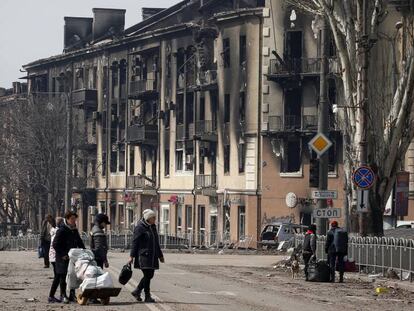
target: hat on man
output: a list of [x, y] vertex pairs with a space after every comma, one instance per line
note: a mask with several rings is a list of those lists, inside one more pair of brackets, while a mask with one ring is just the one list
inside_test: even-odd
[[331, 227], [336, 228], [338, 227], [338, 222], [334, 220], [334, 221], [331, 222]]
[[143, 212], [143, 218], [147, 221], [152, 218], [155, 217], [156, 217], [156, 215], [155, 211], [154, 211], [150, 209], [145, 209]]
[[107, 215], [102, 213], [100, 213], [95, 216], [95, 222], [99, 224], [103, 223], [110, 224], [111, 224]]

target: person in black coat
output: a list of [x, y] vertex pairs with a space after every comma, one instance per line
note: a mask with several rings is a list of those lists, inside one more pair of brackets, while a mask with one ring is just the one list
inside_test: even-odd
[[304, 271], [305, 273], [305, 278], [307, 282], [308, 280], [308, 269], [311, 258], [316, 256], [317, 238], [316, 233], [316, 229], [317, 229], [315, 224], [311, 224], [305, 235], [303, 246], [303, 258], [305, 265]]
[[155, 224], [156, 220], [156, 213], [150, 209], [146, 209], [143, 213], [143, 218], [139, 221], [134, 230], [133, 240], [130, 255], [129, 264], [134, 263], [134, 268], [142, 270], [143, 276], [135, 291], [131, 292], [137, 301], [142, 301], [141, 294], [143, 289], [145, 293], [145, 302], [155, 302], [150, 293], [150, 282], [154, 275], [155, 270], [159, 269], [159, 261], [164, 262], [163, 254], [160, 247], [157, 229]]
[[325, 246], [325, 251], [328, 256], [328, 260], [331, 272], [330, 281], [335, 283], [335, 272], [337, 265], [339, 271], [340, 277], [339, 281], [341, 284], [344, 280], [344, 257], [347, 256], [348, 248], [348, 233], [343, 229], [339, 227], [337, 221], [332, 221], [331, 225], [331, 229], [328, 231]]
[[111, 224], [107, 215], [101, 213], [96, 215], [95, 220], [95, 224], [92, 229], [90, 233], [91, 237], [90, 242], [91, 249], [94, 254], [97, 265], [102, 268], [105, 266], [105, 269], [109, 267], [108, 259], [107, 258], [108, 248], [107, 237], [104, 230], [108, 224]]
[[[53, 241], [53, 247], [56, 253], [56, 273], [60, 275], [60, 284], [62, 292], [66, 293], [66, 276], [68, 271], [69, 259], [68, 252], [73, 248], [81, 248], [85, 249], [85, 246], [82, 240], [76, 227], [76, 221], [78, 217], [77, 213], [71, 212], [67, 212], [65, 215], [64, 224], [59, 228]], [[64, 296], [64, 302], [67, 303], [75, 300], [74, 291], [71, 291], [69, 298]]]

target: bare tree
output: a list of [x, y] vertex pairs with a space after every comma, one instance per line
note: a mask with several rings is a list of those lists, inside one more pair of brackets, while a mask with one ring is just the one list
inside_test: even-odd
[[314, 15], [316, 19], [325, 18], [329, 26], [337, 51], [337, 56], [341, 67], [340, 86], [344, 106], [338, 115], [339, 122], [344, 135], [345, 154], [344, 159], [345, 183], [346, 194], [348, 198], [350, 214], [355, 216], [355, 207], [356, 193], [351, 181], [353, 169], [362, 163], [370, 165], [377, 173], [377, 180], [370, 195], [370, 233], [382, 235], [383, 231], [383, 214], [385, 206], [394, 185], [397, 173], [402, 167], [404, 158], [414, 134], [413, 92], [414, 88], [413, 21], [412, 14], [401, 14], [401, 23], [396, 24], [397, 28], [389, 27], [389, 23], [396, 15], [389, 14], [392, 9], [386, 0], [286, 0], [288, 4]]

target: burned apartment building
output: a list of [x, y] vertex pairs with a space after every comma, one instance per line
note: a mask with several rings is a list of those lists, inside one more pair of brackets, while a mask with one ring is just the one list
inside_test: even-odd
[[[67, 92], [72, 106], [75, 125], [85, 138], [74, 147], [76, 158], [73, 171], [73, 205], [79, 209], [81, 230], [88, 231], [95, 213], [102, 212], [109, 214], [113, 231], [130, 230], [145, 208], [154, 208], [158, 213], [161, 234], [190, 236], [197, 243], [235, 242], [244, 241], [254, 247], [263, 225], [273, 221], [289, 221], [310, 225], [315, 202], [311, 199], [312, 181], [310, 177], [316, 155], [308, 148], [308, 142], [317, 133], [317, 110], [319, 98], [320, 48], [319, 24], [311, 18], [280, 0], [255, 1], [251, 0], [205, 1], [186, 0], [166, 9], [143, 9], [143, 21], [125, 30], [125, 10], [93, 8], [93, 18], [65, 17], [64, 53], [25, 65], [30, 92]], [[339, 200], [329, 201], [328, 206], [343, 207], [342, 139], [334, 114], [330, 108], [329, 121], [330, 129], [329, 138], [334, 142], [329, 151], [329, 190], [338, 190]], [[329, 102], [341, 104], [336, 82], [340, 73], [336, 59], [334, 44], [329, 50]], [[286, 199], [293, 199], [296, 204], [291, 208], [287, 207]]]

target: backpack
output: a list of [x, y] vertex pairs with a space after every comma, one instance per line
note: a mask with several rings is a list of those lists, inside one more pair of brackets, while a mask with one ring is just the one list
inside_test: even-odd
[[333, 243], [335, 250], [335, 252], [340, 253], [347, 254], [348, 250], [348, 233], [344, 230], [341, 228], [337, 228], [334, 233], [334, 239]]

